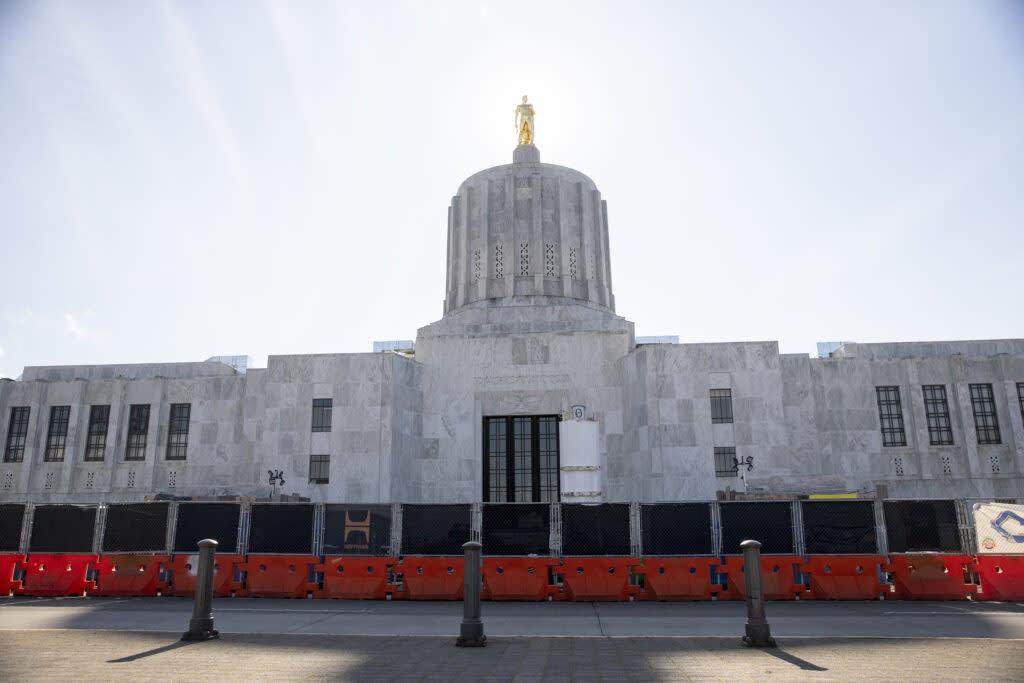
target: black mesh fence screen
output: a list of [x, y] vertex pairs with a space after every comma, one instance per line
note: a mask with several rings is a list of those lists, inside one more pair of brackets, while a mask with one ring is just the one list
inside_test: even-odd
[[563, 504], [561, 509], [562, 515], [562, 555], [630, 555], [631, 550], [629, 516], [629, 505], [621, 503], [592, 504]]
[[102, 541], [102, 552], [153, 551], [164, 551], [166, 547], [166, 538], [169, 503], [139, 503], [137, 504], [112, 504], [108, 506]]
[[801, 501], [801, 509], [806, 553], [811, 554], [873, 554], [878, 552], [875, 527], [874, 508], [872, 501]]
[[250, 527], [249, 552], [255, 554], [312, 554], [314, 505], [310, 504], [253, 504]]
[[240, 505], [231, 503], [182, 503], [178, 505], [173, 551], [177, 553], [198, 553], [198, 540], [211, 539], [218, 541], [217, 553], [233, 554], [238, 552], [238, 533], [240, 514]]
[[923, 501], [886, 501], [883, 506], [890, 553], [919, 552], [962, 552], [954, 500], [925, 500]]
[[646, 555], [709, 555], [713, 553], [710, 511], [712, 506], [706, 503], [670, 503], [642, 505], [641, 510], [642, 553]]
[[470, 540], [471, 528], [471, 506], [466, 504], [441, 505], [421, 504], [405, 504], [402, 508], [402, 537], [401, 542], [402, 554], [415, 555], [464, 555], [462, 545]]
[[29, 547], [29, 551], [35, 553], [90, 553], [92, 549], [97, 508], [93, 506], [55, 505], [40, 505], [35, 507]]
[[746, 540], [756, 540], [762, 544], [761, 554], [793, 554], [794, 549], [791, 502], [759, 502], [724, 502], [720, 504], [721, 518], [722, 553], [726, 555], [741, 554], [740, 543]]
[[481, 539], [483, 555], [490, 556], [550, 555], [550, 506], [546, 504], [508, 504], [494, 503], [484, 505], [482, 511], [482, 524]]
[[323, 544], [323, 555], [356, 555], [385, 556], [391, 553], [391, 507], [387, 505], [339, 505], [326, 505]]
[[20, 547], [21, 533], [25, 508], [24, 504], [0, 504], [0, 552], [17, 552]]

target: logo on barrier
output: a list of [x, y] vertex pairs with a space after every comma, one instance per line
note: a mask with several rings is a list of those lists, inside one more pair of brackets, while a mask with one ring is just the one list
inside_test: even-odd
[[987, 537], [982, 540], [982, 547], [988, 550], [995, 548], [996, 542], [991, 537]]
[[1018, 534], [1013, 534], [1003, 526], [1008, 520], [1012, 519], [1016, 521], [1022, 532], [1024, 532], [1024, 517], [1021, 516], [1010, 510], [1005, 510], [995, 518], [991, 523], [992, 528], [998, 533], [1006, 539], [1018, 543], [1024, 543], [1024, 533]]

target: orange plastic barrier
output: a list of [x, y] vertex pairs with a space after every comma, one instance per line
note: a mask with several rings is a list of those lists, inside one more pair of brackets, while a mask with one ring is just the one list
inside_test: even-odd
[[22, 580], [14, 578], [15, 572], [25, 568], [25, 555], [0, 555], [0, 595], [13, 595], [22, 593]]
[[809, 590], [800, 594], [801, 599], [865, 600], [876, 599], [881, 595], [888, 595], [890, 591], [889, 585], [879, 581], [878, 572], [880, 566], [886, 562], [884, 556], [808, 556], [799, 570], [809, 574]]
[[966, 583], [964, 575], [965, 566], [968, 571], [974, 571], [974, 557], [963, 555], [893, 555], [883, 569], [893, 575], [893, 585], [889, 597], [897, 599], [952, 600], [962, 600], [976, 592], [976, 586]]
[[96, 565], [97, 573], [95, 581], [97, 594], [104, 596], [154, 596], [166, 590], [168, 583], [162, 579], [161, 572], [168, 567], [170, 558], [165, 555], [135, 554], [118, 554], [114, 555], [101, 555]]
[[549, 569], [559, 565], [558, 558], [542, 557], [485, 557], [483, 561], [483, 599], [517, 601], [526, 601], [545, 600], [558, 593], [558, 585], [549, 585]]
[[319, 557], [306, 555], [249, 555], [246, 562], [239, 566], [241, 570], [246, 571], [245, 594], [251, 597], [294, 598], [303, 598], [319, 588], [318, 583], [310, 581], [310, 570], [320, 564]]
[[397, 558], [356, 556], [327, 556], [322, 563], [316, 566], [315, 571], [323, 573], [322, 588], [315, 593], [317, 597], [348, 599], [385, 599], [387, 595], [398, 592], [398, 586], [388, 583], [388, 570], [397, 564]]
[[1024, 600], [1024, 556], [1019, 555], [1011, 556], [985, 555], [978, 555], [976, 559], [978, 572], [980, 576], [981, 588], [979, 595], [982, 599], [995, 600], [1020, 601]]
[[649, 557], [643, 559], [643, 565], [633, 566], [634, 573], [643, 573], [645, 577], [645, 599], [662, 601], [683, 600], [708, 600], [722, 589], [721, 585], [711, 584], [711, 569], [719, 564], [719, 558], [691, 557], [679, 557], [673, 558]]
[[[802, 556], [769, 556], [762, 555], [761, 559], [762, 571], [762, 584], [765, 600], [792, 600], [806, 589], [804, 584], [795, 583], [794, 574], [794, 566], [802, 564]], [[727, 589], [718, 594], [718, 599], [733, 600], [746, 600], [745, 577], [743, 571], [744, 565], [743, 556], [724, 558], [724, 562], [716, 571], [727, 575]]]
[[638, 558], [622, 557], [571, 557], [563, 559], [562, 571], [566, 594], [569, 600], [578, 601], [615, 601], [624, 600], [639, 593], [641, 587], [629, 585], [630, 568], [638, 564]]
[[[172, 573], [168, 593], [175, 596], [193, 596], [195, 592], [199, 554], [176, 554], [171, 556], [169, 566]], [[240, 555], [224, 555], [216, 554], [214, 562], [213, 597], [226, 597], [232, 594], [242, 595], [244, 590], [241, 580], [235, 582], [235, 570], [244, 563], [244, 558]]]
[[26, 560], [26, 572], [23, 582], [23, 591], [24, 595], [41, 596], [81, 595], [95, 590], [95, 581], [89, 579], [89, 573], [97, 561], [97, 556], [89, 554], [29, 554]]
[[464, 567], [464, 557], [432, 557], [406, 556], [400, 565], [406, 596], [414, 600], [457, 600], [463, 597]]

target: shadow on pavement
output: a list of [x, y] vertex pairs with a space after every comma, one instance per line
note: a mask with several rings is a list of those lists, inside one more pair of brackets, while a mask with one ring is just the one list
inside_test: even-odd
[[827, 671], [827, 668], [819, 666], [786, 652], [780, 648], [769, 648], [761, 650], [766, 654], [772, 656], [799, 667], [801, 669], [811, 671]]
[[183, 647], [194, 644], [201, 641], [188, 642], [179, 640], [174, 643], [117, 659], [107, 660], [107, 663], [125, 663], [135, 661], [147, 657], [171, 651]]

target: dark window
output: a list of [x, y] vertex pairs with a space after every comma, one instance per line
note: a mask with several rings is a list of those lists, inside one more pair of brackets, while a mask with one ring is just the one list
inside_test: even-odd
[[100, 461], [104, 460], [106, 440], [109, 422], [110, 405], [93, 405], [90, 409], [90, 414], [86, 448], [84, 461]]
[[329, 483], [330, 454], [315, 454], [310, 456], [309, 475], [309, 483], [314, 484], [325, 484]]
[[1001, 439], [996, 408], [994, 401], [993, 389], [991, 384], [970, 384], [970, 390], [978, 444], [1001, 444]]
[[51, 409], [44, 460], [48, 462], [58, 462], [63, 461], [69, 421], [70, 406], [53, 406]]
[[330, 432], [332, 425], [332, 399], [313, 399], [312, 412], [312, 432]]
[[484, 502], [553, 502], [559, 499], [559, 463], [558, 416], [517, 416], [513, 417], [485, 417], [484, 422], [484, 490]]
[[952, 432], [946, 391], [944, 385], [923, 385], [923, 392], [929, 435], [930, 445], [950, 445], [954, 444]]
[[735, 447], [714, 447], [715, 469], [716, 476], [721, 477], [736, 477], [738, 472], [738, 466]]
[[11, 407], [4, 459], [5, 462], [23, 462], [25, 444], [28, 431], [28, 425], [30, 414], [30, 407]]
[[712, 419], [712, 423], [733, 423], [733, 413], [731, 393], [731, 389], [710, 389], [710, 395]]
[[171, 404], [170, 409], [170, 416], [166, 460], [186, 460], [190, 415], [190, 404]]
[[138, 404], [130, 406], [127, 447], [125, 456], [125, 460], [144, 460], [146, 447], [150, 408], [149, 404]]
[[876, 388], [882, 438], [882, 446], [887, 447], [893, 447], [906, 446], [906, 439], [899, 392], [899, 386], [882, 386]]

